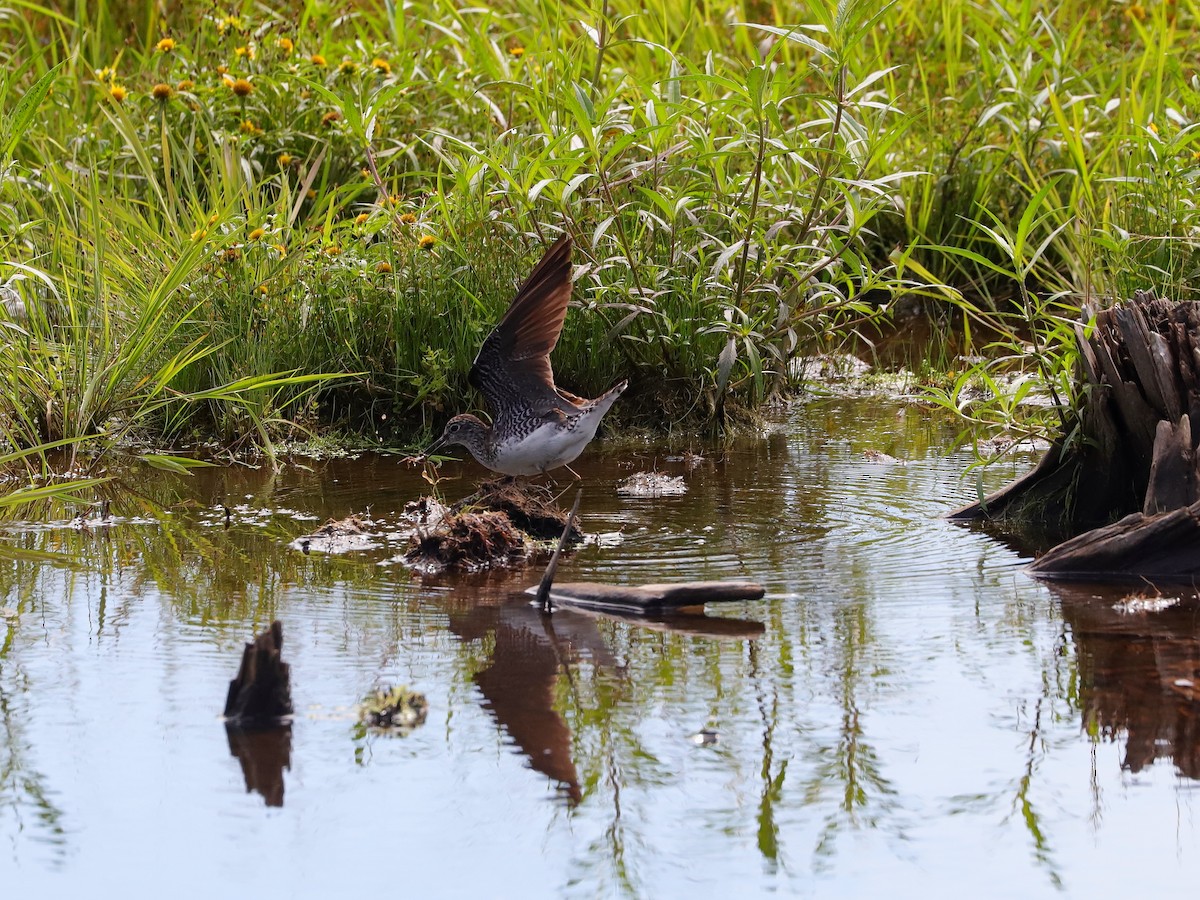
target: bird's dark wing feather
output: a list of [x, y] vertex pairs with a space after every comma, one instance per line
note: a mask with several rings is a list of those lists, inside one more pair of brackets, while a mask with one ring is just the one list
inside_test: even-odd
[[557, 342], [563, 326], [572, 289], [571, 270], [572, 243], [569, 236], [564, 236], [551, 246], [520, 288], [505, 314], [483, 343], [470, 372], [469, 381], [484, 394], [496, 418], [505, 417], [517, 403], [536, 415], [543, 415], [553, 410], [574, 415], [578, 408], [555, 388], [549, 356]]

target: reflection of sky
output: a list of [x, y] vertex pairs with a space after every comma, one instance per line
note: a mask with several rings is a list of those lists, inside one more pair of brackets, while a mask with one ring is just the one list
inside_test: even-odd
[[[118, 515], [173, 503], [179, 525], [116, 525], [105, 535], [51, 529], [9, 540], [80, 556], [84, 572], [0, 561], [0, 606], [19, 612], [10, 627], [1, 622], [0, 875], [7, 884], [89, 891], [114, 879], [132, 896], [147, 887], [207, 898], [224, 885], [325, 897], [355, 886], [429, 896], [763, 895], [905, 896], [932, 890], [978, 896], [1110, 894], [1123, 887], [1170, 896], [1199, 873], [1192, 783], [1165, 758], [1135, 774], [1122, 769], [1123, 736], [1093, 744], [1081, 726], [1077, 654], [1095, 647], [1053, 593], [1023, 576], [1017, 555], [989, 538], [937, 518], [976, 495], [966, 456], [940, 454], [950, 435], [925, 413], [869, 401], [803, 409], [788, 428], [717, 451], [689, 473], [671, 462], [691, 487], [685, 498], [618, 500], [610, 485], [667, 454], [660, 450], [585, 453], [584, 529], [624, 534], [620, 544], [585, 548], [562, 562], [560, 579], [631, 582], [722, 577], [755, 577], [769, 588], [766, 602], [711, 610], [711, 614], [764, 620], [767, 633], [753, 644], [666, 634], [611, 621], [560, 617], [551, 636], [513, 594], [537, 575], [500, 573], [421, 584], [388, 560], [396, 546], [333, 560], [289, 551], [286, 543], [325, 517], [367, 512], [385, 533], [399, 527], [401, 506], [425, 485], [392, 457], [327, 464], [309, 473], [204, 472], [172, 489], [158, 472], [136, 487], [147, 503]], [[244, 640], [274, 617], [282, 618], [296, 710], [284, 807], [270, 810], [245, 785], [217, 716]], [[430, 699], [428, 722], [407, 736], [355, 738], [352, 704], [379, 681], [410, 684]], [[718, 730], [718, 743], [700, 748], [690, 738], [702, 726]], [[224, 531], [220, 507], [255, 509]], [[575, 773], [581, 799], [576, 805], [555, 779]], [[863, 450], [879, 450], [908, 463], [866, 460]], [[464, 481], [442, 483], [450, 497], [470, 489]], [[1013, 473], [987, 473], [993, 487]]]

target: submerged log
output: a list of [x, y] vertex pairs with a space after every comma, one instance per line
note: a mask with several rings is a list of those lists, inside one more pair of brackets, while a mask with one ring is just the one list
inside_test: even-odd
[[593, 610], [646, 615], [664, 615], [697, 608], [713, 602], [735, 602], [761, 599], [766, 592], [760, 584], [747, 581], [703, 581], [629, 586], [583, 582], [556, 584], [550, 589], [550, 600], [561, 604]]
[[1137, 292], [1132, 300], [1097, 313], [1090, 335], [1076, 325], [1081, 371], [1080, 395], [1084, 398], [1069, 435], [1064, 432], [1034, 470], [981, 501], [949, 513], [951, 520], [992, 520], [1008, 527], [1046, 526], [1071, 539], [1046, 554], [1033, 568], [1035, 574], [1053, 577], [1088, 576], [1114, 577], [1151, 575], [1183, 579], [1195, 574], [1200, 553], [1200, 528], [1195, 527], [1195, 503], [1200, 497], [1200, 455], [1196, 451], [1200, 427], [1200, 303], [1159, 300], [1150, 292]]
[[227, 722], [240, 727], [264, 727], [278, 724], [292, 714], [293, 707], [290, 695], [290, 666], [281, 659], [282, 637], [282, 623], [276, 619], [267, 630], [245, 645], [237, 676], [230, 683], [224, 713]]

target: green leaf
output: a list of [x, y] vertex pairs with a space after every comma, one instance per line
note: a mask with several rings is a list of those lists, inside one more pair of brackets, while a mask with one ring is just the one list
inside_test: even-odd
[[0, 146], [0, 155], [6, 160], [10, 158], [17, 145], [33, 120], [41, 104], [51, 89], [64, 63], [60, 63], [43, 75], [31, 86], [17, 103], [11, 115], [5, 116], [0, 131], [3, 142]]

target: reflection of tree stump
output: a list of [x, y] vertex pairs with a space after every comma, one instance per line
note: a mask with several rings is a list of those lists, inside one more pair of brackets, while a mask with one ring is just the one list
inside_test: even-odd
[[[1168, 302], [1139, 291], [1131, 301], [1099, 312], [1090, 336], [1076, 326], [1084, 387], [1075, 433], [1061, 437], [1034, 470], [982, 501], [949, 514], [954, 519], [989, 519], [1012, 525], [1044, 525], [1071, 535], [1096, 527], [1043, 556], [1033, 568], [1043, 575], [1094, 574], [1187, 577], [1200, 573], [1200, 457], [1195, 453], [1200, 430], [1200, 304]], [[1121, 518], [1111, 529], [1095, 528]]]
[[224, 714], [228, 721], [241, 726], [255, 726], [276, 724], [294, 711], [290, 696], [290, 677], [289, 666], [281, 660], [282, 624], [276, 619], [270, 627], [245, 646], [237, 677], [230, 682]]
[[[1122, 767], [1137, 773], [1165, 756], [1173, 759], [1181, 775], [1197, 780], [1200, 776], [1200, 600], [1189, 590], [1179, 598], [1129, 596], [1124, 604], [1113, 604], [1114, 595], [1075, 585], [1052, 585], [1051, 590], [1060, 600], [1064, 618], [1076, 645], [1079, 702], [1085, 727], [1112, 741], [1124, 733], [1126, 748]], [[1148, 604], [1145, 613], [1137, 610], [1139, 600]]]
[[283, 771], [290, 768], [291, 754], [291, 724], [274, 727], [248, 729], [227, 723], [226, 729], [230, 753], [240, 761], [247, 792], [255, 791], [262, 795], [267, 806], [278, 807], [283, 806], [285, 786]]

